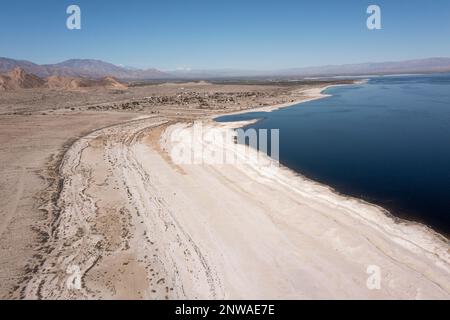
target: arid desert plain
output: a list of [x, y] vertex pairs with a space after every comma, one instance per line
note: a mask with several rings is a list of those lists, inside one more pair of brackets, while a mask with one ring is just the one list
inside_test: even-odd
[[[293, 83], [210, 83], [204, 82], [145, 84], [127, 87], [55, 88], [24, 89], [0, 92], [0, 176], [0, 297], [7, 299], [348, 299], [450, 299], [450, 252], [448, 240], [424, 226], [395, 219], [382, 209], [359, 200], [342, 196], [285, 168], [272, 168], [245, 161], [238, 164], [180, 164], [173, 161], [169, 151], [174, 137], [188, 136], [195, 121], [202, 121], [205, 130], [213, 129], [227, 132], [242, 125], [238, 123], [218, 123], [213, 121], [214, 116], [256, 108], [267, 110], [321, 97], [321, 90], [328, 85], [345, 84], [349, 81], [313, 81]], [[369, 266], [379, 266], [382, 275], [379, 289], [371, 290], [367, 283]], [[223, 143], [240, 155], [246, 148], [231, 139]], [[185, 140], [187, 149], [203, 141]], [[74, 276], [79, 276], [79, 286], [71, 285]]]

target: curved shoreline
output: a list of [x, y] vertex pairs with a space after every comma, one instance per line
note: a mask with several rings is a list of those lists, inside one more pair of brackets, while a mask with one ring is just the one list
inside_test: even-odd
[[[333, 192], [342, 197], [355, 199], [369, 205], [377, 207], [384, 212], [387, 216], [400, 223], [412, 225], [416, 225], [422, 228], [427, 228], [429, 232], [440, 238], [450, 244], [450, 235], [443, 232], [437, 231], [431, 226], [423, 222], [415, 221], [415, 220], [397, 216], [388, 209], [378, 204], [376, 204], [361, 198], [343, 193], [333, 187], [326, 184], [307, 177], [300, 172], [294, 170], [280, 163], [280, 165], [298, 175], [303, 179], [305, 179], [328, 188]], [[333, 96], [331, 95], [322, 93], [326, 90], [333, 87], [350, 86], [359, 85], [367, 83], [370, 79], [364, 79], [351, 84], [328, 85], [322, 88], [315, 88], [308, 90], [308, 94], [314, 95], [312, 97], [302, 100], [298, 100], [294, 102], [271, 106], [264, 107], [241, 111], [227, 113], [216, 116], [211, 116], [209, 119], [216, 122], [216, 119], [223, 117], [256, 112], [267, 112], [269, 113], [277, 110], [294, 106], [300, 104]], [[238, 121], [231, 121], [217, 122], [219, 123], [242, 123], [242, 125], [234, 128], [244, 128], [249, 125], [254, 124], [263, 120], [259, 118], [257, 119]]]
[[[124, 123], [96, 131], [76, 141], [64, 156], [64, 163], [61, 167], [64, 182], [58, 202], [61, 212], [51, 252], [42, 267], [43, 272], [30, 280], [26, 292], [27, 298], [108, 299], [118, 298], [159, 299], [282, 299], [365, 298], [448, 299], [450, 295], [448, 245], [427, 232], [395, 223], [377, 208], [355, 199], [344, 199], [330, 188], [303, 178], [289, 169], [280, 168], [278, 173], [248, 164], [226, 167], [177, 165], [167, 157], [172, 133], [181, 137], [189, 133], [191, 124], [181, 121], [167, 126], [163, 118], [149, 117]], [[377, 292], [366, 288], [366, 268], [372, 264], [379, 265], [383, 273], [382, 286]], [[73, 265], [80, 267], [82, 290], [70, 290], [66, 285], [71, 276], [68, 272]], [[233, 125], [209, 122], [206, 129], [233, 130]], [[204, 141], [193, 140], [186, 146], [191, 147]], [[233, 141], [227, 141], [227, 148], [236, 147]]]
[[[353, 202], [366, 207], [372, 208], [376, 211], [392, 221], [396, 225], [421, 229], [420, 231], [430, 235], [431, 237], [435, 237], [439, 240], [448, 245], [450, 240], [442, 234], [436, 231], [431, 227], [419, 222], [409, 220], [398, 217], [391, 213], [388, 209], [360, 198], [344, 194], [332, 187], [326, 184], [314, 180], [280, 163], [279, 162], [280, 170], [287, 173], [291, 179], [300, 179], [313, 187], [311, 188], [324, 190], [332, 196], [336, 196], [336, 203]], [[227, 124], [220, 127], [234, 130], [253, 123], [252, 120], [247, 121], [225, 122], [220, 124]], [[259, 157], [269, 158], [267, 161], [272, 161], [276, 162], [263, 153], [256, 151]], [[450, 264], [450, 253], [443, 248], [443, 253], [446, 253], [446, 262]], [[286, 182], [283, 182], [287, 185], [290, 185]], [[289, 177], [284, 179], [289, 180]]]
[[[294, 197], [294, 202], [289, 201], [287, 206], [295, 206], [295, 201], [301, 201], [308, 209], [302, 210], [290, 217], [293, 221], [310, 212], [315, 212], [318, 207], [322, 208], [317, 212], [316, 220], [322, 222], [320, 226], [316, 226], [318, 232], [329, 232], [329, 224], [336, 219], [345, 220], [348, 228], [354, 229], [355, 234], [347, 236], [352, 238], [362, 236], [371, 243], [375, 244], [375, 252], [370, 249], [361, 256], [355, 256], [351, 253], [346, 253], [339, 259], [368, 259], [373, 254], [380, 251], [389, 259], [401, 264], [409, 260], [412, 264], [408, 268], [421, 273], [442, 289], [449, 294], [448, 281], [450, 270], [450, 256], [448, 250], [448, 243], [438, 234], [424, 226], [399, 223], [386, 214], [386, 210], [380, 207], [356, 198], [342, 196], [338, 194], [331, 188], [306, 178], [285, 167], [267, 166], [262, 166], [251, 161], [245, 161], [241, 164], [232, 166], [232, 171], [238, 171], [246, 180], [254, 181], [260, 184], [258, 188], [267, 187], [284, 190], [283, 193], [290, 194]], [[166, 150], [170, 150], [170, 138], [177, 134], [180, 138], [191, 134], [192, 126], [186, 123], [179, 123], [169, 127], [163, 135], [162, 142], [166, 146]], [[242, 126], [243, 122], [225, 123], [216, 123], [212, 122], [206, 125], [210, 130], [233, 130], [238, 127]], [[254, 155], [247, 155], [248, 150], [242, 145], [236, 145], [231, 141], [226, 144], [226, 148], [235, 149], [238, 154], [247, 159], [255, 159]], [[270, 207], [270, 201], [283, 197], [279, 192], [266, 198], [260, 196], [259, 201]], [[334, 235], [338, 239], [348, 232], [344, 229], [338, 228], [339, 232]], [[431, 268], [439, 269], [438, 273], [442, 272], [441, 276], [431, 276]], [[300, 224], [295, 229], [301, 233], [305, 232], [304, 226]], [[404, 249], [415, 257], [404, 258]], [[260, 152], [251, 149], [251, 153], [264, 157]], [[423, 263], [429, 266], [425, 270], [418, 266]], [[235, 173], [222, 174], [230, 179]], [[273, 213], [284, 215], [281, 208]], [[411, 262], [421, 257], [425, 259], [421, 262]], [[337, 247], [346, 252], [347, 245]], [[328, 243], [331, 248], [336, 245], [332, 241]], [[215, 145], [216, 150], [220, 150], [223, 146]], [[340, 261], [336, 260], [331, 264], [339, 265]], [[266, 156], [266, 161], [274, 161]], [[242, 196], [250, 196], [245, 191]], [[197, 140], [196, 144], [204, 142]], [[382, 268], [386, 268], [385, 261]], [[421, 298], [420, 294], [415, 298]]]

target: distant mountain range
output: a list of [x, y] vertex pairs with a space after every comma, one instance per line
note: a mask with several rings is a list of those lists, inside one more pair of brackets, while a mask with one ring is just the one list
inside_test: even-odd
[[356, 64], [336, 65], [302, 68], [292, 69], [288, 69], [277, 71], [278, 74], [285, 75], [319, 76], [344, 76], [390, 74], [422, 73], [445, 72], [450, 72], [450, 58], [429, 58], [427, 59], [409, 60], [405, 61], [391, 62], [369, 63]]
[[50, 76], [44, 79], [30, 73], [19, 67], [17, 67], [5, 74], [0, 74], [0, 91], [13, 91], [23, 89], [41, 88], [62, 89], [71, 90], [85, 88], [105, 88], [117, 90], [123, 90], [128, 89], [126, 85], [118, 81], [112, 77], [106, 77], [99, 79], [92, 79], [77, 77], [55, 76]]
[[247, 70], [228, 69], [214, 70], [182, 70], [171, 72], [172, 76], [195, 79], [252, 77], [297, 78], [321, 77], [379, 75], [421, 73], [429, 73], [450, 72], [450, 58], [429, 58], [423, 59], [393, 62], [367, 63], [339, 65], [332, 65], [301, 68], [294, 68], [269, 71]]
[[41, 65], [27, 61], [4, 58], [0, 58], [0, 73], [6, 73], [18, 67], [29, 73], [44, 79], [51, 76], [76, 77], [99, 79], [106, 77], [112, 77], [122, 80], [157, 80], [180, 79], [203, 79], [259, 77], [297, 78], [343, 76], [352, 76], [382, 74], [431, 73], [436, 72], [450, 72], [450, 58], [433, 58], [392, 62], [369, 63], [323, 66], [285, 69], [272, 71], [227, 69], [215, 70], [183, 70], [163, 72], [156, 69], [139, 69], [119, 66], [98, 60], [84, 59], [74, 59], [55, 64]]
[[39, 65], [28, 61], [5, 58], [0, 58], [0, 73], [5, 73], [10, 71], [15, 68], [21, 68], [26, 72], [44, 78], [51, 76], [76, 77], [99, 79], [108, 76], [124, 80], [164, 79], [170, 77], [170, 75], [155, 69], [148, 69], [144, 70], [121, 67], [116, 65], [98, 60], [84, 59], [74, 59], [55, 64]]

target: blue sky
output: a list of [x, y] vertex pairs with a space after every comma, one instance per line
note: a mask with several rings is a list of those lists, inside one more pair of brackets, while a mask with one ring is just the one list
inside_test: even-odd
[[[53, 63], [72, 58], [95, 58], [118, 64], [139, 67], [154, 67], [165, 70], [180, 68], [207, 68], [272, 69], [320, 65], [408, 59], [442, 56], [450, 57], [450, 0], [372, 0], [317, 0], [313, 1], [263, 0], [187, 0], [181, 1], [130, 0], [126, 1], [76, 0], [52, 0], [26, 1], [2, 1], [0, 8], [0, 56], [30, 60], [37, 63]], [[82, 30], [69, 31], [66, 27], [66, 7], [71, 4], [80, 5], [82, 13]], [[367, 10], [369, 4], [378, 4], [382, 10], [382, 30], [370, 31], [366, 28]]]

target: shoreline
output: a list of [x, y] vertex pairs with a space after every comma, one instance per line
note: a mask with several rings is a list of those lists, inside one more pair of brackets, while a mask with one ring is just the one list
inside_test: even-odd
[[[270, 112], [300, 104], [329, 97], [333, 95], [326, 94], [322, 93], [326, 90], [333, 87], [337, 87], [359, 85], [365, 84], [371, 79], [361, 79], [352, 84], [342, 84], [330, 85], [320, 88], [314, 88], [306, 90], [311, 97], [303, 100], [271, 106], [263, 107], [258, 107], [253, 109], [228, 113], [209, 117], [210, 120], [219, 123], [242, 123], [242, 126], [237, 126], [233, 129], [244, 128], [248, 125], [261, 121], [261, 119], [256, 119], [232, 122], [217, 122], [215, 119], [225, 116], [229, 116], [255, 112]], [[435, 230], [433, 227], [423, 222], [415, 221], [415, 220], [397, 216], [388, 209], [380, 205], [355, 196], [348, 195], [324, 183], [319, 182], [307, 177], [300, 172], [298, 172], [280, 163], [280, 165], [298, 175], [302, 178], [326, 187], [336, 194], [345, 198], [351, 198], [372, 206], [376, 207], [383, 211], [386, 215], [399, 223], [410, 225], [417, 225], [420, 227], [429, 229], [430, 232], [444, 240], [450, 243], [450, 235], [445, 232]]]
[[227, 112], [216, 115], [211, 115], [207, 118], [213, 120], [216, 118], [224, 116], [235, 115], [256, 112], [270, 112], [289, 107], [299, 104], [330, 97], [331, 95], [324, 94], [323, 91], [333, 87], [349, 86], [360, 85], [367, 83], [369, 79], [364, 79], [362, 80], [358, 80], [351, 84], [336, 84], [328, 85], [321, 87], [317, 87], [306, 89], [301, 90], [301, 94], [306, 94], [306, 96], [310, 96], [309, 98], [296, 100], [295, 101], [278, 104], [270, 106], [258, 107], [243, 110]]
[[[249, 176], [251, 181], [258, 181], [264, 185], [271, 181], [271, 185], [286, 189], [300, 198], [307, 199], [308, 206], [313, 207], [323, 205], [331, 211], [321, 213], [331, 218], [336, 210], [341, 215], [345, 215], [344, 219], [350, 219], [352, 224], [361, 224], [367, 226], [367, 233], [363, 233], [365, 237], [376, 236], [372, 233], [380, 233], [389, 240], [389, 245], [383, 251], [390, 251], [399, 246], [408, 251], [413, 253], [417, 260], [421, 255], [433, 261], [431, 265], [443, 269], [448, 278], [450, 271], [450, 258], [447, 239], [425, 225], [401, 221], [393, 216], [384, 208], [361, 199], [340, 194], [330, 187], [307, 178], [285, 166], [281, 166], [275, 171], [265, 167], [259, 167], [253, 163], [249, 164], [244, 163], [240, 166], [235, 166], [234, 170], [239, 171], [242, 176]], [[172, 134], [189, 135], [190, 125], [185, 123], [179, 123], [169, 126], [163, 134], [162, 145], [167, 144], [168, 138]], [[233, 130], [242, 126], [246, 121], [241, 122], [211, 123], [209, 128], [214, 129]], [[239, 153], [244, 155], [244, 146], [238, 144]], [[320, 225], [321, 232], [326, 232], [327, 228]], [[251, 149], [252, 152], [261, 156], [260, 152]], [[388, 255], [392, 259], [396, 260], [400, 257]], [[228, 147], [232, 148], [234, 143], [232, 141]], [[217, 151], [222, 147], [217, 145]], [[268, 157], [267, 161], [274, 161]], [[166, 145], [166, 150], [170, 149]], [[341, 219], [336, 217], [331, 219]], [[267, 199], [264, 203], [271, 200]]]
[[[61, 214], [55, 227], [56, 238], [51, 241], [53, 248], [42, 267], [46, 272], [34, 276], [27, 284], [26, 298], [109, 299], [122, 298], [155, 299], [356, 299], [366, 298], [448, 299], [450, 295], [448, 279], [450, 272], [450, 260], [447, 243], [425, 230], [396, 223], [379, 209], [356, 198], [343, 198], [328, 187], [307, 179], [285, 167], [278, 168], [278, 173], [251, 165], [227, 166], [180, 165], [172, 162], [168, 153], [172, 133], [181, 137], [189, 133], [191, 122], [179, 118], [175, 123], [161, 117], [143, 117], [93, 132], [76, 141], [66, 153], [60, 169], [63, 176], [63, 183], [58, 203]], [[383, 275], [380, 290], [369, 290], [366, 285], [367, 269], [370, 265], [380, 266]], [[83, 287], [79, 292], [66, 288], [67, 271], [74, 264], [79, 266]], [[232, 124], [218, 123], [210, 118], [207, 127], [234, 130]], [[236, 147], [233, 141], [227, 141], [227, 147]], [[188, 148], [203, 141], [191, 141]]]
[[[416, 227], [421, 229], [433, 236], [447, 243], [450, 241], [449, 237], [442, 232], [437, 231], [431, 226], [420, 222], [399, 217], [392, 213], [386, 208], [381, 205], [376, 204], [361, 198], [343, 193], [333, 187], [321, 182], [317, 181], [306, 176], [300, 172], [298, 172], [291, 168], [281, 163], [278, 164], [283, 171], [287, 171], [297, 178], [301, 179], [310, 184], [326, 190], [344, 200], [348, 200], [357, 202], [365, 206], [372, 207], [380, 212], [396, 224], [406, 226]], [[236, 121], [226, 122], [222, 122], [219, 124], [225, 124], [230, 125], [226, 128], [234, 130], [245, 127], [259, 121], [259, 119], [252, 120]], [[260, 156], [266, 157], [267, 155], [258, 151], [256, 153]], [[311, 101], [309, 100], [304, 102]]]

